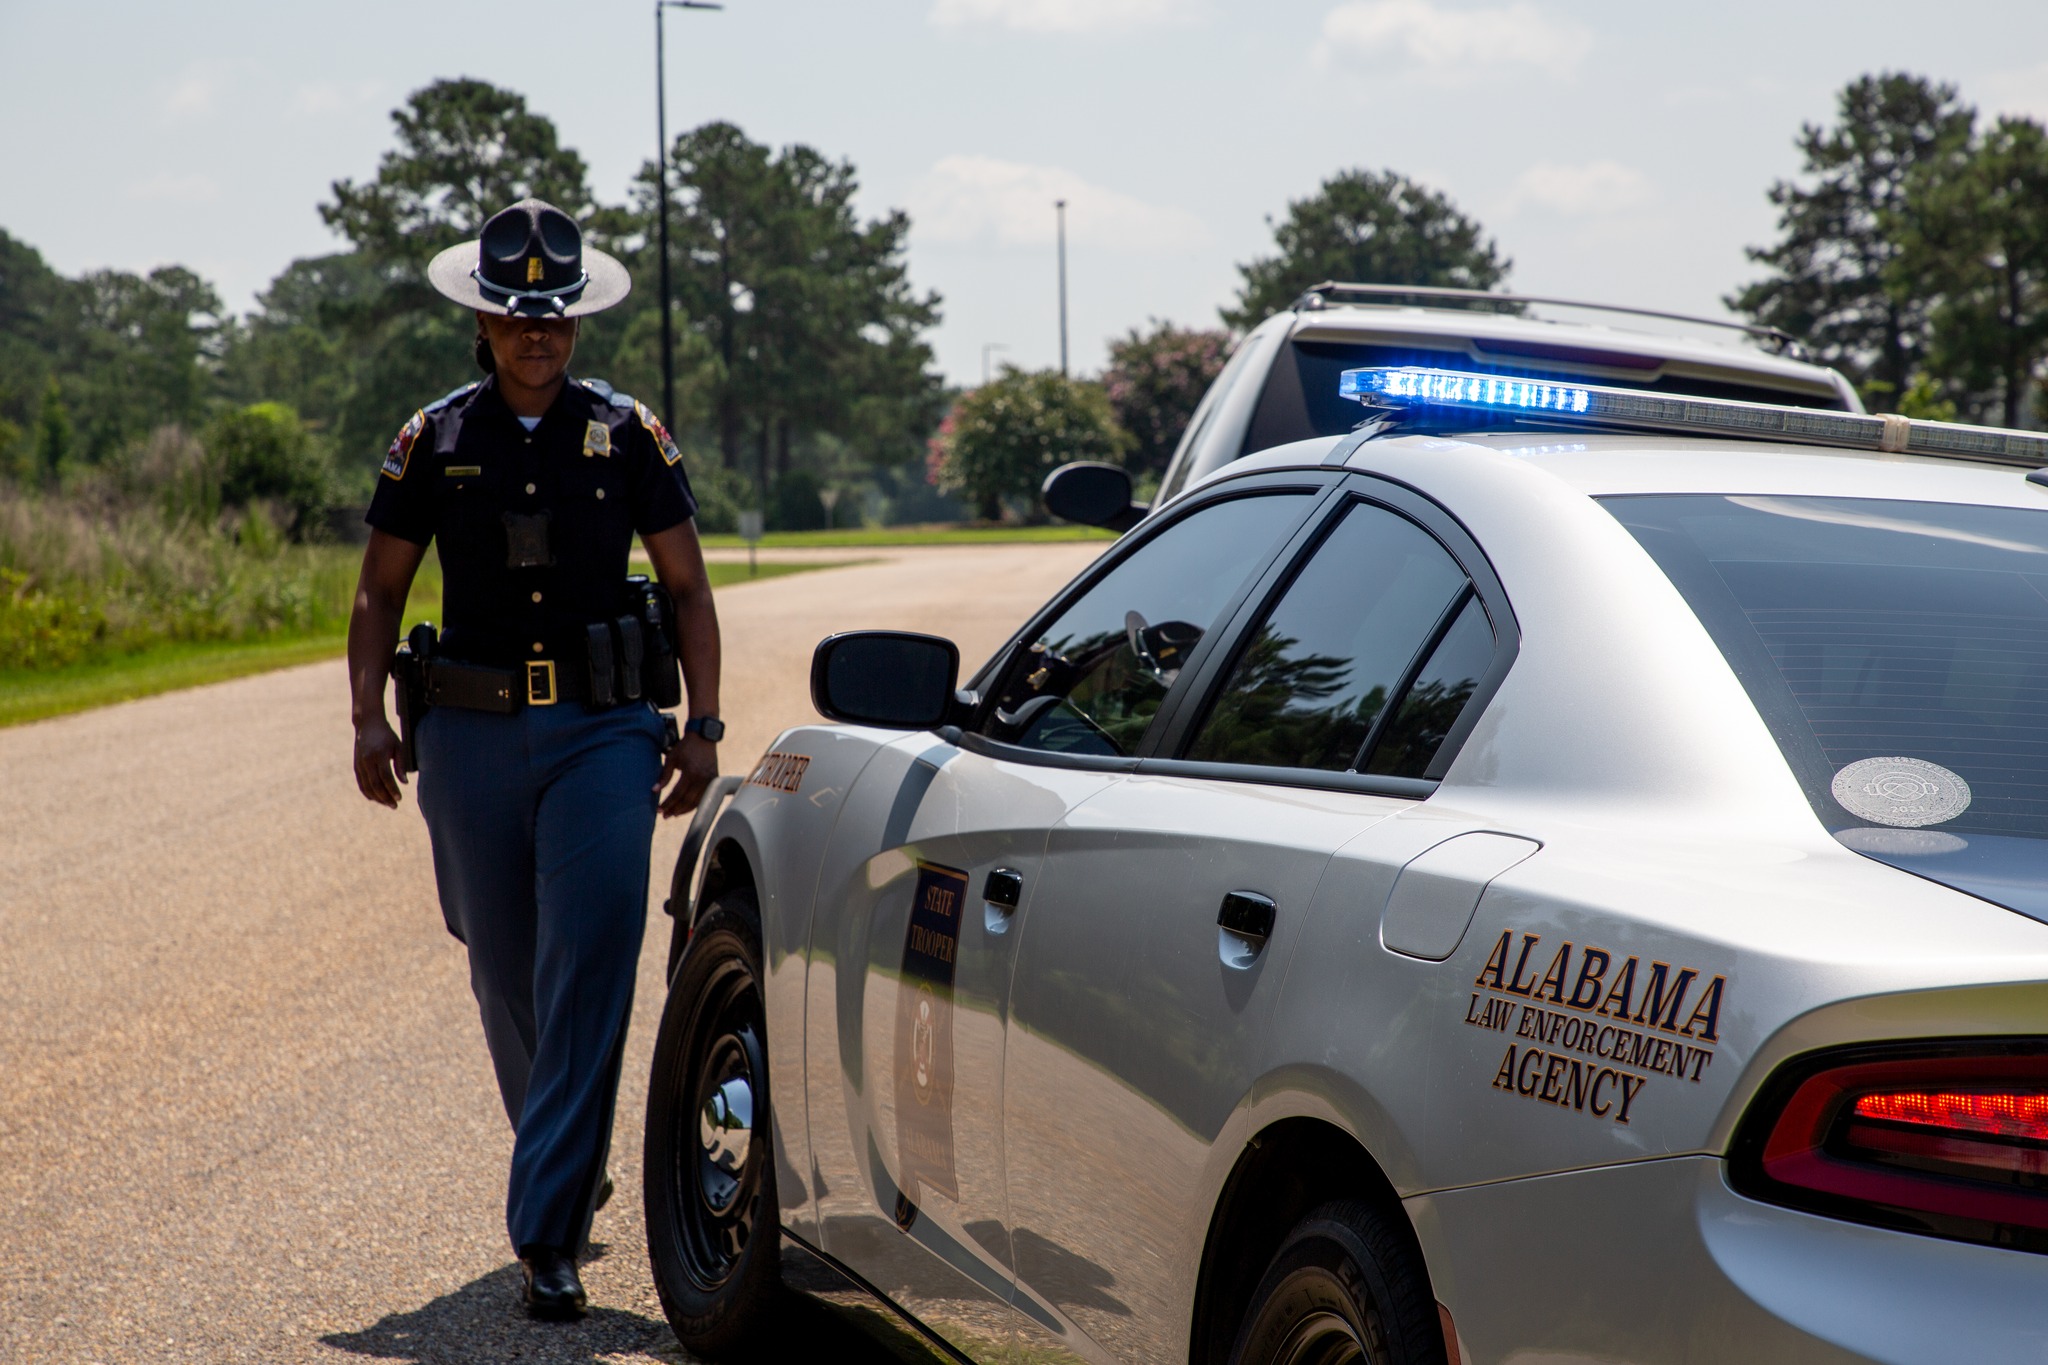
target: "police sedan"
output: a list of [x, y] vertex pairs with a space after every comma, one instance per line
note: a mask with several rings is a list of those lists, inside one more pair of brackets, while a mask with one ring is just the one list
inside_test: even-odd
[[[856, 632], [820, 645], [812, 683], [825, 723], [783, 733], [709, 828], [696, 888], [680, 887], [676, 961], [649, 1094], [646, 1185], [652, 1261], [668, 1317], [685, 1344], [713, 1355], [777, 1340], [801, 1288], [903, 1347], [972, 1362], [1934, 1362], [2048, 1359], [2048, 486], [2048, 440], [2017, 433], [1415, 369], [1354, 370], [1342, 378], [1365, 423], [1238, 461], [1141, 522], [961, 686], [953, 646], [934, 637]], [[1082, 466], [1054, 477], [1049, 503], [1128, 522], [1120, 474]]]

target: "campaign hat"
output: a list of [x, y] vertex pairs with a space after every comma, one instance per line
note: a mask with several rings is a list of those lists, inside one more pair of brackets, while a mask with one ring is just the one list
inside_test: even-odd
[[507, 315], [571, 318], [597, 313], [622, 301], [632, 288], [628, 270], [612, 255], [584, 244], [580, 228], [571, 216], [545, 201], [528, 197], [490, 217], [477, 239], [452, 246], [437, 254], [428, 266], [428, 278], [436, 290], [453, 301], [475, 309]]

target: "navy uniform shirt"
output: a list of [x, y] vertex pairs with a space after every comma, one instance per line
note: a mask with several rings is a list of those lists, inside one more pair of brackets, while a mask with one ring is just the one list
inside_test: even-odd
[[676, 445], [651, 411], [598, 381], [569, 380], [530, 434], [501, 399], [494, 378], [460, 389], [414, 415], [390, 446], [365, 520], [376, 529], [420, 545], [437, 542], [444, 582], [442, 651], [452, 657], [507, 667], [532, 658], [580, 658], [585, 625], [622, 613], [632, 538], [667, 530], [695, 514], [696, 506]]

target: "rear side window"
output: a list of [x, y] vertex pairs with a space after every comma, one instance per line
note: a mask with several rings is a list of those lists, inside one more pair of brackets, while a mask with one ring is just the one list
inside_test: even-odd
[[1377, 505], [1357, 502], [1324, 540], [1247, 641], [1185, 756], [1190, 760], [1344, 772], [1368, 771], [1420, 777], [1492, 657], [1493, 639], [1460, 565], [1434, 537], [1408, 519]]
[[1492, 661], [1497, 641], [1477, 595], [1467, 592], [1451, 624], [1418, 673], [1372, 751], [1364, 771], [1378, 775], [1421, 778], [1457, 722]]
[[[1741, 677], [1826, 825], [1858, 851], [1973, 862], [2006, 841], [2048, 836], [2048, 510], [1835, 498], [1687, 495], [1613, 498], [1604, 501], [1678, 586]], [[2038, 880], [2039, 848], [2024, 855]]]
[[1190, 427], [1175, 451], [1176, 461], [1170, 468], [1157, 496], [1155, 506], [1180, 494], [1195, 477], [1206, 474], [1235, 456], [1235, 452], [1227, 451], [1202, 461], [1202, 439], [1231, 390], [1241, 377], [1255, 352], [1264, 349], [1253, 338], [1246, 338], [1237, 347], [1198, 405]]
[[984, 732], [994, 739], [1051, 752], [1123, 757], [1134, 751], [1191, 652], [1303, 515], [1312, 493], [1278, 492], [1230, 499], [1200, 507], [1134, 548], [1006, 664]]

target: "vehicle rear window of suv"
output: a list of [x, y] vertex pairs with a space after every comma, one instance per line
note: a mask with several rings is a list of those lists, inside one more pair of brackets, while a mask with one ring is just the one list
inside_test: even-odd
[[[1274, 361], [1239, 454], [1248, 454], [1290, 442], [1349, 432], [1363, 416], [1358, 402], [1339, 397], [1339, 377], [1346, 368], [1417, 365], [1475, 373], [1531, 378], [1573, 378], [1586, 383], [1585, 376], [1529, 364], [1478, 364], [1463, 353], [1363, 343], [1297, 340]], [[1730, 383], [1670, 374], [1650, 384], [1604, 377], [1595, 382], [1608, 386], [1643, 389], [1650, 392], [1840, 410], [1840, 399], [1757, 384]]]
[[2020, 909], [2048, 912], [2048, 888], [2038, 841], [2048, 837], [2048, 527], [2048, 510], [1868, 499], [1776, 496], [1654, 495], [1602, 500], [1670, 577], [1734, 668], [1826, 826], [1848, 847]]

